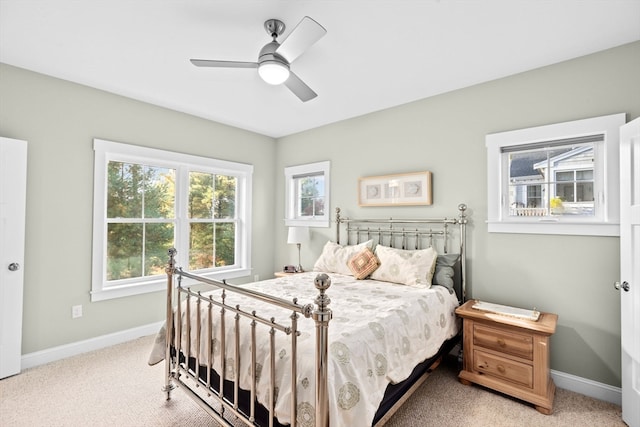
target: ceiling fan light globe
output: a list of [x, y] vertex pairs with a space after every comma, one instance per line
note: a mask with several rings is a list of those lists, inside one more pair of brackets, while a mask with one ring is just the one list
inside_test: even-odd
[[264, 61], [260, 63], [258, 68], [258, 72], [261, 78], [267, 83], [273, 85], [278, 85], [284, 83], [289, 77], [290, 72], [288, 67], [280, 62], [276, 61]]

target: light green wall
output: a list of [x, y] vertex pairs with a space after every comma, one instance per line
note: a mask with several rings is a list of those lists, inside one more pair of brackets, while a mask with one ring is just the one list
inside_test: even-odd
[[[245, 163], [254, 164], [253, 197], [253, 273], [265, 277], [272, 275], [274, 262], [272, 251], [274, 212], [272, 200], [275, 159], [275, 139], [259, 135], [65, 81], [0, 64], [0, 135], [28, 141], [28, 169], [24, 301], [23, 354], [160, 321], [164, 314], [164, 292], [90, 303], [93, 188], [93, 137]], [[71, 319], [71, 306], [83, 304], [84, 317]]]
[[[484, 136], [491, 133], [626, 111], [628, 121], [640, 115], [640, 42], [315, 129], [276, 140], [60, 80], [0, 64], [0, 135], [29, 141], [23, 354], [159, 321], [164, 311], [163, 293], [90, 303], [93, 137], [100, 138], [242, 162], [254, 164], [253, 231], [253, 272], [265, 278], [278, 268], [297, 259], [295, 247], [285, 244], [283, 167], [330, 159], [332, 180], [332, 209], [339, 205], [347, 215], [412, 217], [452, 215], [461, 201], [469, 205], [473, 221], [469, 229], [469, 292], [474, 298], [555, 312], [560, 316], [558, 329], [552, 340], [552, 369], [620, 387], [620, 329], [619, 294], [613, 291], [612, 283], [619, 278], [619, 238], [596, 237], [488, 234], [486, 224], [487, 196]], [[433, 171], [434, 204], [429, 207], [357, 208], [357, 177], [420, 170]], [[333, 228], [313, 230], [311, 245], [302, 248], [302, 265], [311, 268], [325, 241], [333, 236]], [[84, 317], [71, 320], [71, 305], [84, 304]]]
[[[277, 141], [277, 188], [284, 188], [283, 167], [322, 160], [331, 160], [331, 209], [339, 206], [347, 216], [392, 217], [442, 216], [455, 214], [457, 203], [466, 202], [470, 208], [473, 222], [468, 231], [469, 265], [470, 278], [468, 290], [473, 298], [558, 313], [559, 324], [551, 345], [551, 369], [620, 387], [620, 325], [619, 295], [611, 284], [619, 278], [619, 239], [610, 237], [488, 234], [485, 134], [622, 112], [631, 120], [640, 115], [640, 41], [618, 48], [434, 97], [286, 137]], [[357, 208], [357, 177], [422, 170], [432, 170], [434, 205], [427, 207]], [[327, 238], [333, 238], [333, 229], [314, 229], [309, 247], [303, 249], [303, 266], [311, 267]], [[284, 227], [281, 220], [276, 230], [279, 244], [277, 265], [292, 263], [297, 255], [294, 248], [286, 244]], [[276, 218], [283, 218], [283, 199], [280, 191], [276, 196]]]

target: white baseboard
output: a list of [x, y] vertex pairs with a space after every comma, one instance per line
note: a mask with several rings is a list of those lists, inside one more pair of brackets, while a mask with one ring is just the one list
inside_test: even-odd
[[[165, 321], [154, 323], [85, 340], [23, 355], [21, 360], [22, 364], [22, 369], [26, 369], [87, 352], [107, 347], [157, 333]], [[551, 369], [551, 375], [557, 387], [565, 389], [614, 404], [621, 405], [621, 388], [609, 385]]]
[[21, 368], [26, 369], [69, 357], [133, 340], [143, 336], [151, 335], [157, 333], [164, 323], [164, 320], [154, 323], [89, 339], [22, 355], [21, 362]]
[[551, 370], [551, 376], [556, 386], [568, 390], [604, 401], [620, 405], [622, 400], [621, 388], [612, 386], [584, 378], [562, 372]]

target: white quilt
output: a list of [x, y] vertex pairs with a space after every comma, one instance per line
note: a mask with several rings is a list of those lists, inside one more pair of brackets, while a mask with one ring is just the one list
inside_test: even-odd
[[[327, 292], [333, 317], [329, 324], [329, 341], [328, 388], [330, 407], [330, 421], [332, 426], [370, 425], [382, 399], [387, 385], [405, 380], [417, 364], [434, 355], [444, 341], [456, 335], [460, 326], [453, 311], [459, 305], [456, 297], [440, 286], [423, 289], [372, 280], [357, 280], [350, 276], [329, 274], [333, 282]], [[299, 321], [300, 336], [298, 342], [298, 405], [297, 426], [315, 426], [315, 321], [301, 317]], [[289, 300], [295, 297], [300, 304], [312, 303], [318, 293], [313, 284], [316, 271], [250, 284], [246, 287]], [[290, 398], [291, 388], [289, 339], [276, 339], [276, 415], [281, 424], [291, 423]], [[249, 349], [250, 344], [248, 321], [243, 322], [241, 334], [246, 338], [241, 346], [241, 373], [234, 372], [233, 356], [234, 326], [232, 313], [225, 316], [226, 328], [226, 378], [233, 381], [240, 376], [240, 387], [250, 390]], [[269, 359], [269, 334], [265, 334], [266, 326], [262, 326], [258, 334], [257, 375], [257, 398], [265, 407], [269, 401], [270, 364]], [[244, 311], [255, 311], [263, 317], [286, 321], [282, 310], [227, 292], [226, 304], [239, 304]], [[213, 339], [214, 367], [219, 373], [220, 365], [220, 330], [216, 326]], [[191, 333], [191, 355], [196, 354], [196, 331], [194, 327]], [[204, 337], [199, 348], [201, 361], [206, 361], [206, 345]], [[163, 338], [159, 335], [154, 353], [163, 354]], [[206, 315], [202, 315], [202, 333], [206, 335]], [[182, 344], [183, 352], [187, 344], [185, 328], [183, 329]], [[214, 312], [214, 322], [218, 322], [220, 311], [216, 308]], [[195, 303], [190, 313], [195, 325]]]

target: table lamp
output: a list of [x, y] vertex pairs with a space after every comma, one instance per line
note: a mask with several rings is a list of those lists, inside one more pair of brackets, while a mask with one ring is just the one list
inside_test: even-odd
[[296, 244], [298, 249], [298, 264], [296, 267], [296, 272], [304, 272], [304, 271], [301, 265], [300, 256], [300, 252], [301, 244], [304, 243], [306, 244], [309, 240], [309, 227], [303, 226], [294, 226], [288, 228], [288, 235], [287, 244]]

